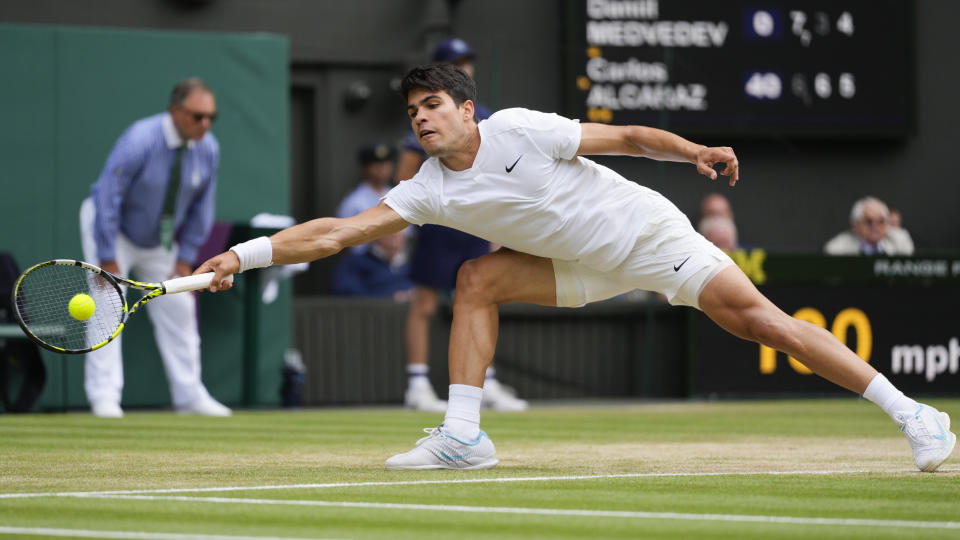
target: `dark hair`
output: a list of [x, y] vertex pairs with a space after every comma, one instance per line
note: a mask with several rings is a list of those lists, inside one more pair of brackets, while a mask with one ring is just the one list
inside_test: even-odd
[[468, 99], [476, 104], [477, 89], [474, 80], [464, 71], [450, 63], [435, 63], [424, 66], [418, 66], [409, 71], [402, 81], [400, 91], [405, 101], [410, 92], [415, 89], [422, 88], [434, 92], [443, 91], [450, 95], [456, 106], [460, 105]]
[[193, 91], [198, 90], [204, 91], [212, 95], [212, 90], [207, 86], [203, 80], [197, 77], [192, 77], [178, 82], [174, 87], [171, 93], [169, 105], [181, 105]]

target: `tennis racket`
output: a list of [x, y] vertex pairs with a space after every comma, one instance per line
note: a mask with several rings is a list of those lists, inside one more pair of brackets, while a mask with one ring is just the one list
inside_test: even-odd
[[[139, 282], [119, 277], [89, 263], [74, 260], [58, 259], [37, 264], [28, 269], [18, 278], [13, 289], [14, 311], [18, 323], [29, 338], [46, 349], [62, 354], [82, 354], [101, 348], [119, 335], [130, 316], [146, 303], [163, 295], [203, 289], [209, 286], [214, 272], [171, 279], [160, 283]], [[77, 294], [88, 294], [94, 302], [93, 314], [82, 320], [74, 317], [68, 307]], [[148, 292], [128, 309], [121, 285]], [[227, 276], [226, 281], [232, 281], [233, 276]]]

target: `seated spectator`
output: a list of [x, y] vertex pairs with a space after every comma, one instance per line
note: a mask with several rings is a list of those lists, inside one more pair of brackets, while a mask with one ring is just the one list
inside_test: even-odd
[[719, 216], [727, 218], [732, 221], [734, 217], [731, 206], [728, 199], [724, 195], [717, 193], [713, 193], [703, 198], [701, 202], [701, 212], [700, 219], [702, 220], [708, 217], [715, 216]]
[[[408, 300], [412, 285], [409, 279], [409, 268], [406, 245], [407, 231], [402, 231], [373, 242], [352, 247], [341, 255], [332, 277], [332, 294], [374, 297], [391, 297], [397, 300]], [[381, 198], [391, 189], [395, 166], [396, 150], [390, 145], [380, 142], [365, 145], [358, 150], [357, 159], [361, 169], [361, 183], [343, 199], [337, 209], [337, 217], [350, 217], [378, 204]]]
[[405, 301], [409, 299], [413, 285], [409, 278], [409, 266], [406, 255], [403, 250], [405, 243], [404, 232], [399, 232], [366, 244], [370, 247], [365, 251], [360, 253], [350, 252], [340, 258], [333, 274], [332, 293], [338, 295], [372, 297], [388, 297], [398, 301]]
[[726, 252], [743, 272], [756, 284], [763, 284], [767, 280], [763, 267], [766, 254], [765, 250], [741, 243], [739, 237], [738, 230], [733, 218], [732, 208], [727, 198], [720, 194], [714, 193], [704, 198], [701, 203], [701, 219], [698, 225], [698, 232], [715, 245]]
[[[730, 201], [724, 195], [717, 193], [712, 193], [702, 198], [700, 221], [698, 225], [698, 231], [705, 237], [719, 247], [729, 252], [740, 250], [748, 252], [753, 251], [754, 246], [745, 244], [740, 241]], [[708, 219], [712, 220], [705, 227], [704, 222]]]
[[851, 230], [840, 233], [825, 244], [824, 252], [829, 255], [911, 255], [914, 251], [913, 241], [907, 231], [889, 226], [890, 213], [886, 204], [874, 197], [865, 197], [855, 202], [851, 211], [850, 218]]
[[[358, 186], [343, 199], [337, 208], [336, 215], [341, 218], [350, 217], [378, 204], [381, 198], [391, 189], [395, 166], [396, 150], [392, 145], [380, 142], [376, 142], [365, 145], [358, 150], [357, 159], [361, 169], [360, 182]], [[362, 253], [368, 250], [369, 244], [350, 247], [350, 253]]]
[[894, 208], [890, 208], [889, 211], [890, 213], [888, 226], [892, 228], [902, 228], [902, 215], [899, 209]]
[[904, 235], [912, 241], [913, 241], [912, 235], [903, 227], [902, 214], [899, 209], [891, 207], [890, 209], [890, 216], [888, 226], [889, 231], [888, 234], [897, 237], [901, 237]]
[[720, 215], [711, 215], [701, 220], [698, 227], [698, 231], [708, 240], [721, 249], [729, 253], [739, 249], [736, 226], [731, 218]]

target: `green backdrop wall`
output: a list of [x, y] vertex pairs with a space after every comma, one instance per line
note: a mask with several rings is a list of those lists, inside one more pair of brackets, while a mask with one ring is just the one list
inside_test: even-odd
[[[191, 76], [201, 76], [216, 93], [219, 117], [213, 131], [220, 141], [221, 157], [217, 194], [217, 220], [245, 225], [257, 213], [289, 214], [288, 89], [289, 42], [286, 37], [268, 34], [231, 34], [16, 25], [0, 25], [0, 68], [5, 82], [0, 88], [0, 249], [12, 253], [22, 268], [50, 258], [81, 258], [77, 212], [118, 136], [134, 120], [165, 110], [173, 83]], [[234, 292], [200, 295], [201, 333], [203, 340], [203, 377], [212, 394], [229, 404], [276, 404], [283, 350], [289, 345], [290, 291], [285, 284], [277, 301], [269, 305], [247, 305], [260, 280], [242, 275]], [[147, 316], [138, 314], [124, 332], [126, 386], [123, 399], [124, 406], [161, 406], [169, 404], [169, 394]], [[40, 401], [40, 408], [85, 406], [82, 358], [45, 355], [49, 381]], [[261, 350], [244, 351], [246, 333], [256, 331]], [[244, 380], [245, 375], [262, 377], [255, 386]], [[254, 328], [244, 328], [244, 321], [263, 321]], [[243, 358], [256, 363], [255, 370], [243, 366]], [[244, 388], [257, 388], [258, 395], [244, 394]], [[245, 310], [253, 310], [253, 319], [244, 318]]]

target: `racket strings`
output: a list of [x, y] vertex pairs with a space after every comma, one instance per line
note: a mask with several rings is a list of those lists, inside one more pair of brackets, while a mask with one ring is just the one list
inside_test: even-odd
[[[51, 265], [37, 268], [25, 275], [19, 285], [16, 298], [17, 308], [25, 325], [41, 341], [58, 348], [70, 350], [84, 350], [106, 341], [112, 336], [124, 318], [124, 301], [112, 283], [97, 273], [78, 266]], [[91, 296], [96, 304], [92, 316], [85, 320], [77, 320], [69, 313], [69, 303], [74, 296], [81, 293]]]

